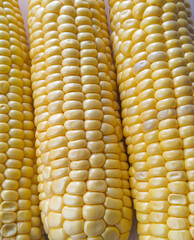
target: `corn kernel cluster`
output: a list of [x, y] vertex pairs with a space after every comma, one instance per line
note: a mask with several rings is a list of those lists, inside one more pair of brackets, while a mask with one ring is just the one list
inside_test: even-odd
[[30, 70], [30, 63], [28, 53], [28, 45], [22, 19], [17, 0], [4, 0], [0, 2], [0, 93], [0, 181], [1, 185], [0, 190], [0, 240], [11, 239], [20, 240], [43, 239], [40, 228], [39, 205], [37, 186], [33, 185], [35, 180], [34, 170], [35, 166], [34, 155], [34, 132], [33, 115], [31, 91]]
[[134, 200], [134, 205], [137, 212], [138, 230], [141, 240], [171, 239], [189, 240], [194, 238], [193, 197], [194, 132], [194, 108], [193, 87], [194, 81], [193, 77], [194, 61], [193, 29], [188, 1], [178, 0], [130, 0], [118, 1], [110, 0], [111, 12], [111, 22], [113, 47], [117, 70], [117, 78], [120, 93], [124, 131], [131, 166], [129, 172], [131, 177], [130, 181]]
[[122, 139], [121, 123], [116, 88], [116, 77], [111, 55], [111, 51], [104, 7], [104, 3], [100, 0], [89, 1], [79, 0], [31, 0], [29, 4], [29, 28], [31, 47], [30, 53], [32, 61], [32, 85], [35, 111], [37, 168], [38, 173], [40, 206], [42, 219], [45, 230], [50, 240], [78, 239], [98, 240], [128, 239], [132, 218], [127, 159]]

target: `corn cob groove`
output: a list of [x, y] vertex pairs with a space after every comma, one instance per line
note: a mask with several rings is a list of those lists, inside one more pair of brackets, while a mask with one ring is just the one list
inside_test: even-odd
[[48, 234], [49, 239], [56, 239], [60, 240], [69, 239], [128, 239], [129, 229], [131, 225], [131, 204], [127, 170], [126, 156], [122, 142], [121, 125], [118, 112], [117, 98], [115, 91], [115, 78], [113, 66], [111, 72], [109, 67], [112, 63], [110, 45], [108, 41], [107, 23], [104, 15], [101, 23], [100, 8], [103, 12], [104, 5], [94, 1], [74, 1], [70, 0], [52, 1], [47, 0], [39, 1], [30, 1], [29, 8], [29, 28], [31, 47], [32, 69], [32, 83], [35, 111], [36, 139], [39, 189], [41, 215], [45, 230]]
[[[0, 235], [1, 239], [13, 239], [21, 240], [36, 239], [31, 236], [34, 235], [38, 240], [36, 233], [32, 234], [31, 210], [33, 202], [31, 198], [32, 194], [31, 188], [32, 184], [31, 178], [34, 178], [34, 142], [32, 105], [29, 66], [30, 66], [26, 36], [24, 30], [23, 23], [17, 1], [0, 1], [1, 21], [1, 34], [0, 38], [1, 44], [1, 65], [0, 74], [1, 78], [0, 87], [1, 109], [0, 113], [1, 129], [1, 148], [0, 152], [1, 166], [1, 190], [0, 213], [1, 230]], [[38, 215], [36, 221], [36, 226], [39, 230], [40, 220]], [[35, 207], [38, 208], [38, 202]]]
[[[193, 47], [192, 42], [192, 34], [187, 31], [186, 27], [188, 23], [183, 20], [185, 9], [184, 1], [141, 1], [136, 0], [132, 1], [110, 1], [111, 9], [111, 26], [113, 30], [112, 36], [114, 52], [118, 73], [117, 78], [121, 98], [124, 133], [128, 147], [128, 153], [132, 153], [128, 160], [133, 164], [130, 170], [131, 177], [132, 193], [139, 223], [138, 230], [141, 239], [193, 239], [192, 216], [192, 204], [188, 206], [188, 200], [192, 203], [192, 170], [187, 164], [193, 161], [193, 136], [192, 132], [194, 121], [193, 115], [192, 62], [188, 56], [192, 56]], [[141, 155], [137, 162], [137, 150]], [[183, 129], [190, 130], [188, 134]], [[191, 215], [188, 222], [189, 210]], [[124, 65], [125, 61], [129, 65]], [[144, 189], [144, 195], [141, 190]]]

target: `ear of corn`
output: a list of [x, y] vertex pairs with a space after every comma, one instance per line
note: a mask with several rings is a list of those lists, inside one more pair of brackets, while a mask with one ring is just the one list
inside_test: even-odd
[[39, 189], [41, 215], [45, 230], [48, 234], [49, 239], [56, 239], [60, 240], [69, 239], [127, 239], [131, 225], [131, 205], [126, 158], [122, 141], [121, 124], [118, 112], [117, 96], [115, 90], [115, 77], [112, 62], [108, 32], [103, 3], [97, 1], [63, 0], [59, 1], [37, 0], [29, 2], [29, 28], [31, 47], [32, 69], [32, 83], [35, 111], [36, 139]]
[[[1, 181], [0, 220], [0, 239], [13, 239], [20, 240], [41, 239], [40, 229], [40, 221], [38, 207], [38, 197], [37, 192], [33, 193], [32, 184], [32, 178], [34, 178], [34, 133], [32, 101], [31, 94], [30, 71], [30, 63], [28, 55], [28, 49], [26, 37], [23, 25], [23, 21], [19, 9], [18, 2], [15, 0], [0, 1], [0, 14], [1, 22], [0, 26], [1, 30], [0, 37], [1, 52], [0, 75], [0, 149]], [[37, 199], [34, 204], [33, 197]]]
[[193, 239], [193, 222], [192, 197], [193, 191], [192, 178], [193, 148], [194, 150], [193, 131], [194, 123], [192, 77], [193, 54], [192, 29], [187, 30], [189, 20], [186, 15], [190, 16], [187, 3], [183, 1], [167, 1], [163, 0], [157, 1], [125, 0], [127, 1], [110, 1], [111, 11], [111, 21], [113, 46], [117, 69], [117, 78], [121, 99], [124, 133], [132, 167], [130, 167], [132, 195], [135, 199], [134, 204], [137, 212], [138, 226], [138, 231], [141, 240], [156, 239]]

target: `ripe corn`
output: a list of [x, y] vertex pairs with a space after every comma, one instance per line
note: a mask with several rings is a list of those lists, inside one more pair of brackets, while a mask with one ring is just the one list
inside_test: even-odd
[[192, 70], [193, 60], [186, 57], [192, 55], [193, 47], [191, 40], [192, 36], [186, 29], [187, 23], [183, 20], [181, 11], [186, 11], [182, 1], [149, 0], [145, 1], [139, 0], [127, 1], [110, 1], [111, 11], [111, 26], [113, 31], [112, 36], [114, 53], [117, 69], [117, 78], [121, 99], [124, 134], [128, 148], [128, 153], [131, 154], [129, 159], [132, 164], [130, 171], [132, 178], [131, 182], [133, 187], [132, 194], [135, 198], [134, 204], [137, 212], [138, 224], [138, 231], [141, 240], [166, 239], [174, 240], [193, 239], [194, 235], [193, 228], [193, 213], [192, 209], [193, 197], [192, 178], [194, 141], [193, 137], [194, 115], [192, 80]]
[[[38, 201], [33, 204], [32, 194], [32, 178], [34, 178], [34, 131], [32, 107], [30, 73], [30, 65], [27, 42], [22, 19], [17, 0], [5, 0], [0, 2], [0, 16], [1, 20], [0, 29], [1, 64], [0, 71], [0, 151], [1, 171], [0, 175], [1, 181], [0, 220], [0, 239], [11, 239], [22, 240], [39, 239], [40, 223], [40, 219], [38, 215], [33, 219], [34, 212], [33, 210], [38, 209]], [[37, 194], [33, 196], [38, 198]], [[36, 208], [32, 209], [33, 205]]]
[[130, 195], [126, 159], [122, 141], [121, 124], [118, 112], [118, 106], [115, 102], [117, 98], [115, 91], [115, 76], [113, 70], [108, 66], [112, 64], [110, 47], [105, 16], [100, 15], [105, 6], [97, 1], [69, 0], [35, 0], [31, 0], [29, 4], [29, 30], [31, 46], [30, 54], [32, 61], [32, 83], [35, 113], [37, 157], [40, 205], [42, 221], [46, 232], [50, 240], [79, 239], [128, 239], [132, 216]]

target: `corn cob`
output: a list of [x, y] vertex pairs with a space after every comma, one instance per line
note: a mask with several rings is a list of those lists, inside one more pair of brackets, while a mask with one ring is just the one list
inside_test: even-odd
[[32, 83], [35, 111], [37, 157], [41, 215], [45, 230], [48, 234], [49, 239], [56, 239], [60, 240], [69, 239], [118, 239], [120, 235], [122, 239], [127, 239], [131, 222], [129, 190], [122, 189], [128, 187], [128, 180], [122, 178], [122, 168], [126, 168], [126, 164], [121, 164], [119, 158], [126, 162], [126, 156], [120, 152], [125, 150], [120, 144], [115, 129], [118, 122], [113, 104], [112, 84], [110, 82], [108, 63], [104, 41], [100, 39], [102, 35], [101, 24], [99, 20], [99, 6], [97, 1], [88, 2], [78, 0], [74, 1], [70, 0], [52, 1], [47, 0], [37, 1], [30, 1], [29, 8], [29, 28], [31, 47], [32, 69]]
[[34, 147], [33, 142], [34, 138], [33, 129], [34, 128], [33, 121], [31, 93], [29, 68], [30, 64], [28, 54], [27, 42], [22, 20], [17, 1], [8, 0], [0, 2], [1, 22], [1, 34], [0, 38], [1, 44], [1, 68], [0, 72], [1, 80], [0, 84], [1, 112], [0, 116], [1, 126], [0, 134], [1, 136], [1, 148], [0, 153], [1, 157], [1, 191], [0, 214], [1, 229], [0, 234], [1, 239], [14, 239], [21, 240], [36, 239], [31, 237], [31, 202], [31, 179], [34, 175], [33, 167], [34, 165]]
[[[149, 217], [145, 218], [145, 215], [139, 215], [139, 224], [146, 220], [149, 224], [146, 227], [141, 224], [139, 229], [140, 239], [192, 239], [193, 235], [192, 231], [189, 232], [188, 212], [189, 213], [187, 196], [188, 190], [187, 177], [193, 173], [188, 171], [186, 177], [186, 172], [184, 163], [192, 162], [193, 141], [193, 137], [183, 132], [183, 126], [187, 129], [192, 129], [194, 124], [193, 107], [193, 102], [191, 81], [181, 45], [180, 34], [185, 31], [177, 26], [182, 23], [181, 18], [177, 23], [177, 1], [154, 1], [150, 0], [144, 1], [135, 0], [117, 3], [119, 2], [110, 1], [112, 10], [113, 45], [118, 74], [117, 78], [121, 94], [124, 135], [130, 139], [134, 146], [130, 147], [130, 140], [127, 144], [132, 153], [130, 158], [133, 165], [135, 180], [136, 196], [136, 210], [141, 213], [145, 211], [145, 208], [138, 208], [138, 197], [139, 190], [137, 186], [139, 180], [137, 175], [139, 169], [144, 170], [148, 170], [148, 184], [149, 190], [147, 195], [149, 200], [148, 211], [150, 208]], [[144, 149], [147, 155], [144, 161], [140, 160], [137, 164], [132, 157], [136, 154], [137, 145], [132, 141], [133, 135], [129, 128], [132, 124], [134, 130], [138, 131], [143, 130], [143, 135]], [[126, 91], [130, 89], [124, 74], [125, 69], [135, 78], [130, 79], [130, 86], [135, 83], [135, 87], [138, 95], [134, 94], [125, 98]], [[138, 124], [134, 119], [127, 118], [133, 113], [131, 106], [136, 107], [136, 114], [140, 113], [140, 117], [139, 130], [137, 129]], [[124, 18], [123, 22], [119, 22], [119, 18], [117, 13], [124, 5], [128, 7], [128, 11], [119, 14], [120, 18]], [[130, 63], [123, 71], [121, 63], [127, 58]], [[141, 172], [141, 180], [146, 176]], [[192, 193], [192, 183], [188, 182], [191, 186], [190, 193]], [[192, 203], [189, 208], [192, 215]]]

